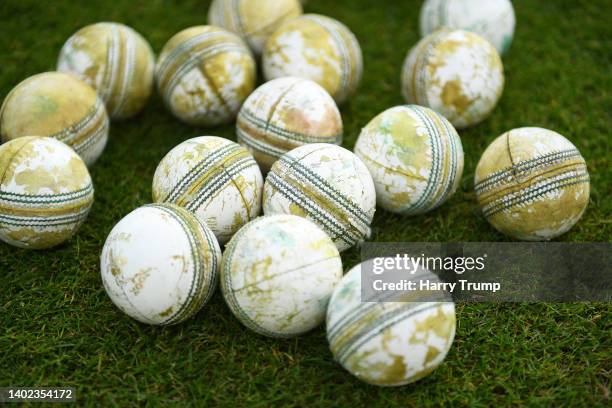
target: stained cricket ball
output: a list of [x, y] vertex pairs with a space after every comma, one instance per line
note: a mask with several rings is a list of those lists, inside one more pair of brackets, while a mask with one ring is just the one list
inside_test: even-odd
[[515, 26], [515, 13], [510, 0], [426, 0], [422, 6], [420, 14], [420, 34], [424, 37], [440, 28], [461, 29], [474, 32], [491, 42], [501, 55], [508, 50], [513, 38]]
[[106, 240], [101, 256], [101, 275], [105, 290], [114, 304], [127, 315], [141, 322], [156, 325], [168, 325], [180, 323], [194, 315], [207, 303], [215, 289], [221, 257], [220, 248], [211, 230], [188, 211], [173, 204], [150, 204], [139, 208], [131, 212], [115, 225]]
[[310, 80], [292, 77], [283, 77], [264, 83], [247, 98], [238, 115], [236, 129], [238, 142], [248, 148], [262, 168], [267, 171], [281, 155], [294, 148], [310, 143], [326, 143], [341, 144], [343, 127], [341, 116], [333, 99], [322, 87]]
[[497, 50], [485, 39], [471, 32], [460, 30], [441, 29], [424, 38], [410, 51], [405, 60], [402, 72], [402, 92], [408, 103], [429, 107], [444, 116], [457, 128], [463, 128], [477, 124], [487, 118], [495, 107], [502, 94], [504, 83], [503, 66]]
[[263, 71], [266, 80], [287, 76], [292, 76], [310, 79], [316, 82], [329, 92], [339, 105], [354, 94], [361, 78], [363, 65], [361, 49], [355, 35], [343, 24], [336, 20], [325, 16], [314, 14], [306, 14], [300, 17], [287, 21], [276, 30], [269, 38], [264, 49], [262, 60]]
[[266, 178], [264, 189], [263, 207], [265, 215], [280, 214], [292, 214], [306, 217], [313, 221], [329, 235], [341, 252], [365, 240], [370, 234], [370, 226], [375, 212], [376, 196], [373, 180], [364, 163], [353, 153], [339, 146], [328, 144], [309, 144], [294, 149], [282, 156], [272, 167]]
[[244, 226], [229, 242], [224, 252], [221, 273], [221, 289], [226, 302], [233, 313], [244, 325], [260, 334], [272, 337], [292, 337], [305, 333], [322, 323], [330, 295], [342, 276], [342, 263], [337, 249], [329, 237], [319, 228], [309, 220], [291, 215], [277, 215], [258, 218]]
[[443, 116], [428, 108], [412, 105], [394, 107], [386, 110], [371, 120], [361, 132], [356, 143], [354, 151], [367, 167], [374, 181], [378, 206], [396, 213], [411, 215], [422, 214], [439, 206], [452, 196], [457, 189], [461, 180], [464, 164], [464, 156], [460, 138], [453, 126]]
[[256, 77], [256, 67], [252, 54], [244, 42], [235, 34], [215, 26], [195, 26], [179, 32], [167, 42], [160, 53], [156, 69], [157, 86], [166, 104], [174, 115], [188, 124], [210, 126], [226, 123], [234, 119], [240, 107], [246, 98], [254, 89]]
[[109, 121], [104, 104], [93, 88], [73, 75], [57, 72], [46, 72], [29, 77], [17, 85], [6, 97], [0, 109], [0, 133], [3, 143], [24, 136], [45, 136], [52, 137], [67, 144], [77, 152], [88, 166], [92, 165], [102, 153], [107, 143], [109, 128]]
[[68, 39], [60, 51], [57, 67], [58, 71], [74, 74], [96, 89], [106, 105], [109, 115], [114, 119], [124, 119], [133, 116], [142, 110], [148, 101], [153, 89], [155, 60], [154, 54], [151, 47], [144, 37], [130, 27], [119, 23], [109, 22], [102, 22], [83, 27]]
[[5, 143], [0, 146], [0, 172], [3, 176], [0, 182], [0, 240], [18, 247], [32, 249], [43, 249], [59, 245], [74, 235], [85, 220], [93, 203], [94, 195], [92, 181], [85, 163], [70, 147], [53, 138], [25, 136]]
[[582, 216], [589, 201], [590, 183], [586, 162], [576, 147], [562, 135], [550, 130], [534, 127], [526, 127], [511, 130], [499, 136], [485, 150], [477, 166], [474, 180], [477, 199], [482, 212], [491, 225], [501, 232], [511, 237], [521, 240], [535, 241], [552, 239], [570, 230]]
[[[328, 306], [326, 324], [328, 342], [334, 358], [348, 371], [361, 380], [371, 384], [382, 386], [398, 386], [414, 382], [428, 375], [443, 362], [454, 340], [456, 324], [455, 307], [447, 292], [438, 294], [416, 290], [405, 296], [405, 301], [385, 301], [375, 298], [362, 299], [361, 283], [362, 273], [360, 264], [351, 269], [344, 277], [333, 293]], [[424, 269], [416, 274], [407, 276], [418, 285], [418, 280], [438, 280], [435, 275]]]
[[249, 46], [256, 55], [260, 55], [267, 39], [282, 23], [302, 14], [302, 8], [299, 0], [213, 0], [210, 6], [208, 16], [208, 24], [222, 27], [239, 35]]
[[261, 202], [263, 179], [258, 165], [246, 149], [238, 144], [223, 138], [212, 136], [202, 136], [184, 141], [169, 152], [158, 165], [153, 180], [153, 201], [177, 204], [196, 214], [199, 219], [208, 225], [221, 243], [225, 243], [241, 227], [249, 221], [258, 216], [261, 210]]

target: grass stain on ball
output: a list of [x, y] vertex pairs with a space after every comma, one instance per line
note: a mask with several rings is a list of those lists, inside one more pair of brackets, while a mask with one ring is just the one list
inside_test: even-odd
[[0, 240], [18, 247], [32, 249], [44, 249], [59, 245], [74, 235], [86, 219], [94, 200], [94, 192], [91, 178], [86, 165], [73, 149], [56, 139], [45, 137], [21, 137], [0, 145], [0, 173], [3, 177], [0, 181]]
[[342, 264], [338, 250], [327, 234], [307, 219], [291, 215], [263, 216], [244, 226], [229, 242], [224, 253], [221, 274], [221, 287], [224, 298], [233, 314], [247, 327], [260, 334], [272, 337], [292, 337], [305, 333], [322, 323], [331, 293], [342, 277]]
[[263, 179], [258, 165], [246, 149], [235, 142], [215, 136], [203, 136], [184, 141], [169, 152], [159, 164], [154, 175], [152, 189], [153, 201], [177, 204], [194, 213], [199, 219], [210, 227], [219, 241], [224, 243], [245, 224], [259, 215], [261, 208], [261, 202]]
[[378, 205], [386, 210], [400, 214], [411, 215], [423, 214], [438, 207], [451, 197], [457, 189], [461, 180], [464, 164], [464, 156], [460, 138], [453, 126], [441, 115], [430, 109], [414, 105], [391, 107], [375, 117], [362, 130], [357, 140], [354, 151], [369, 169], [375, 184]]
[[370, 227], [376, 208], [376, 195], [374, 183], [368, 169], [358, 157], [348, 150], [336, 145], [319, 143], [305, 145], [292, 150], [281, 157], [272, 167], [266, 178], [264, 189], [263, 206], [265, 215], [282, 214], [291, 214], [305, 217], [313, 221], [329, 235], [341, 252], [364, 241], [370, 234]]
[[156, 78], [158, 89], [168, 107], [177, 118], [191, 125], [214, 126], [230, 122], [235, 118], [241, 105], [254, 88], [256, 79], [256, 63], [246, 44], [235, 34], [218, 27], [210, 26], [196, 26], [182, 30], [171, 38], [164, 46], [159, 56], [156, 69]]
[[106, 239], [100, 259], [101, 275], [105, 290], [114, 304], [127, 315], [143, 323], [155, 325], [168, 325], [180, 323], [196, 314], [209, 300], [216, 287], [221, 256], [220, 248], [211, 230], [187, 210], [172, 204], [151, 204], [138, 208], [127, 215], [115, 225]]
[[46, 72], [29, 77], [22, 81], [7, 95], [0, 109], [0, 135], [4, 143], [25, 136], [39, 136], [52, 137], [70, 146], [78, 153], [88, 166], [92, 166], [105, 149], [109, 131], [109, 119], [103, 102], [92, 87], [75, 76], [58, 72]]
[[504, 87], [504, 76], [502, 62], [496, 49], [485, 39], [471, 32], [460, 30], [441, 29], [420, 40], [409, 52], [403, 65], [401, 77], [403, 98], [409, 103], [428, 107], [443, 115], [457, 128], [465, 128], [481, 122], [489, 116], [499, 101]]
[[208, 16], [208, 24], [221, 27], [239, 35], [249, 46], [256, 55], [260, 55], [267, 39], [282, 23], [302, 14], [302, 8], [299, 0], [243, 0], [239, 1], [229, 0], [213, 0], [210, 6]]
[[[384, 301], [376, 295], [362, 300], [361, 280], [363, 264], [359, 264], [347, 272], [331, 297], [326, 317], [327, 338], [334, 358], [348, 371], [361, 380], [374, 385], [385, 386], [399, 386], [417, 381], [428, 375], [443, 362], [454, 340], [456, 325], [455, 307], [447, 292], [436, 293], [419, 291], [391, 296], [392, 301]], [[434, 274], [424, 269], [408, 277], [417, 284], [421, 280], [439, 280]]]
[[575, 146], [563, 136], [553, 131], [535, 127], [526, 127], [511, 130], [501, 135], [492, 142], [483, 153], [477, 166], [474, 180], [476, 196], [481, 210], [491, 225], [504, 234], [519, 240], [536, 241], [553, 239], [570, 230], [580, 219], [588, 204], [590, 189], [590, 180], [585, 160]]
[[155, 57], [151, 47], [145, 38], [133, 29], [123, 24], [111, 22], [102, 22], [83, 27], [68, 39], [60, 51], [57, 66], [58, 71], [74, 74], [97, 90], [99, 95], [105, 103], [110, 116], [114, 119], [124, 119], [134, 116], [142, 110], [148, 101], [153, 91], [154, 80]]
[[335, 99], [338, 104], [342, 104], [354, 94], [361, 79], [363, 66], [361, 49], [355, 36], [345, 25], [334, 19], [325, 16], [314, 14], [306, 14], [300, 17], [287, 21], [272, 34], [266, 43], [262, 58], [263, 73], [267, 80], [288, 76], [310, 79], [322, 86]]
[[515, 26], [515, 13], [510, 0], [426, 0], [422, 6], [419, 19], [421, 36], [424, 37], [441, 28], [461, 29], [474, 32], [491, 42], [500, 54], [504, 54], [508, 50], [513, 38]]
[[249, 149], [263, 170], [267, 171], [280, 156], [292, 149], [310, 143], [326, 143], [341, 144], [343, 127], [341, 115], [333, 99], [322, 87], [310, 80], [292, 77], [284, 77], [269, 81], [258, 88], [247, 98], [238, 115], [236, 129], [238, 141]]

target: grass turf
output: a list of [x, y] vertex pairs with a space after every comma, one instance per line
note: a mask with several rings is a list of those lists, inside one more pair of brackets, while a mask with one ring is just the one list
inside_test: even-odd
[[[263, 406], [278, 403], [290, 406], [321, 405], [417, 406], [468, 405], [604, 406], [609, 402], [612, 362], [612, 307], [608, 304], [459, 304], [457, 338], [444, 364], [430, 376], [416, 384], [394, 389], [375, 388], [357, 381], [331, 360], [323, 327], [295, 340], [272, 340], [250, 333], [231, 315], [218, 291], [211, 303], [194, 318], [176, 327], [159, 328], [142, 325], [121, 314], [106, 297], [99, 276], [98, 257], [107, 234], [119, 219], [134, 208], [150, 201], [150, 183], [157, 163], [169, 149], [187, 138], [207, 134], [234, 138], [232, 125], [211, 129], [187, 127], [165, 111], [159, 97], [154, 97], [144, 112], [132, 120], [112, 124], [110, 141], [104, 154], [92, 170], [97, 197], [88, 221], [74, 239], [57, 249], [41, 252], [25, 252], [0, 243], [0, 386], [75, 386], [80, 401], [122, 404], [186, 402]], [[499, 105], [487, 122], [461, 133], [467, 162], [460, 191], [441, 208], [425, 216], [405, 218], [378, 211], [372, 239], [379, 241], [504, 241], [478, 213], [472, 188], [472, 173], [482, 151], [498, 134], [515, 127], [533, 125], [554, 129], [572, 140], [585, 156], [591, 175], [591, 201], [585, 216], [561, 241], [609, 241], [612, 236], [610, 134], [611, 115], [612, 29], [607, 18], [611, 5], [605, 0], [515, 1], [518, 25], [513, 45], [505, 58], [506, 89]], [[169, 37], [185, 27], [206, 23], [207, 2], [192, 0], [178, 2], [116, 0], [77, 5], [70, 1], [3, 0], [0, 4], [0, 98], [28, 75], [53, 69], [61, 44], [81, 26], [98, 21], [119, 21], [134, 27], [148, 39], [157, 53]], [[341, 109], [345, 125], [345, 147], [352, 148], [360, 129], [378, 112], [403, 102], [399, 90], [399, 72], [406, 53], [417, 40], [419, 1], [395, 1], [337, 0], [330, 2], [311, 0], [305, 10], [332, 16], [347, 24], [356, 33], [364, 52], [365, 72], [357, 95]], [[359, 261], [358, 249], [344, 254], [345, 269]]]

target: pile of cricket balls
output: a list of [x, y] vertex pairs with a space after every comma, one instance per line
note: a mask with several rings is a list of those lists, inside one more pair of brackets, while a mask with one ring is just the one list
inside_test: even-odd
[[[422, 40], [408, 52], [401, 74], [403, 95], [410, 105], [391, 107], [372, 119], [361, 131], [353, 152], [342, 148], [343, 123], [338, 107], [355, 93], [362, 74], [362, 54], [356, 37], [344, 24], [325, 16], [303, 13], [299, 0], [214, 0], [209, 11], [209, 25], [186, 28], [168, 40], [156, 60], [148, 42], [131, 28], [115, 23], [99, 23], [84, 27], [67, 40], [60, 53], [56, 71], [35, 75], [18, 84], [5, 98], [0, 113], [0, 239], [19, 248], [49, 248], [68, 240], [84, 221], [93, 202], [93, 188], [88, 169], [103, 152], [109, 133], [109, 119], [126, 119], [142, 111], [155, 86], [173, 115], [188, 124], [212, 126], [236, 120], [237, 142], [208, 135], [181, 142], [161, 160], [152, 178], [153, 203], [136, 209], [119, 221], [109, 234], [101, 254], [101, 276], [108, 295], [122, 311], [141, 322], [162, 325], [179, 323], [196, 314], [211, 297], [219, 281], [226, 304], [245, 326], [266, 336], [288, 337], [306, 333], [327, 318], [327, 335], [333, 355], [346, 369], [364, 381], [379, 385], [401, 385], [423, 378], [444, 360], [455, 334], [455, 310], [452, 301], [383, 302], [381, 298], [361, 300], [359, 264], [344, 276], [339, 252], [367, 240], [376, 206], [404, 215], [423, 214], [443, 204], [456, 191], [462, 177], [464, 158], [461, 140], [456, 130], [477, 124], [491, 113], [503, 92], [504, 78], [501, 54], [510, 45], [516, 20], [509, 0], [426, 0], [421, 13]], [[482, 154], [475, 173], [475, 193], [484, 216], [500, 232], [520, 240], [549, 240], [569, 230], [580, 218], [589, 200], [589, 177], [583, 157], [569, 140], [550, 130], [535, 127], [513, 129], [496, 138]], [[266, 82], [256, 89], [256, 58], [260, 58]]]

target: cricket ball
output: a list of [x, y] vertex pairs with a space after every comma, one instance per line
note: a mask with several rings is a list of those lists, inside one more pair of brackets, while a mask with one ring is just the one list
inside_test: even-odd
[[[362, 299], [361, 282], [361, 263], [350, 270], [335, 289], [329, 303], [326, 322], [327, 338], [334, 358], [348, 371], [361, 380], [374, 385], [385, 386], [398, 386], [414, 382], [428, 375], [443, 362], [454, 340], [456, 324], [455, 308], [448, 292], [437, 293], [417, 290], [405, 295], [405, 301], [386, 301], [376, 298]], [[437, 280], [437, 276], [423, 269], [415, 275], [409, 275], [409, 280]]]
[[294, 149], [282, 156], [272, 167], [266, 178], [264, 189], [263, 207], [265, 215], [282, 214], [292, 214], [308, 218], [313, 221], [329, 235], [341, 252], [365, 240], [370, 234], [370, 226], [375, 212], [376, 200], [375, 187], [371, 176], [363, 162], [351, 152], [339, 146], [328, 144], [309, 144]]
[[0, 146], [0, 173], [3, 177], [0, 181], [0, 239], [7, 243], [21, 248], [36, 249], [45, 249], [61, 244], [73, 236], [85, 220], [94, 201], [94, 190], [88, 170], [84, 162], [70, 147], [53, 138], [25, 136], [9, 141]]
[[114, 119], [125, 119], [133, 116], [142, 110], [149, 99], [153, 89], [154, 79], [155, 57], [150, 45], [140, 34], [131, 28], [122, 24], [109, 22], [102, 22], [83, 27], [68, 39], [60, 51], [57, 67], [58, 71], [74, 74], [96, 89], [105, 103], [110, 116]]
[[265, 83], [258, 88], [247, 98], [238, 115], [236, 129], [238, 141], [248, 148], [262, 168], [267, 171], [278, 158], [288, 151], [308, 143], [326, 143], [341, 144], [343, 127], [340, 113], [333, 99], [322, 87], [310, 80], [292, 77], [283, 77]]
[[291, 215], [276, 215], [258, 218], [244, 226], [229, 242], [224, 253], [221, 271], [221, 289], [226, 302], [232, 312], [244, 325], [260, 334], [272, 337], [290, 337], [302, 334], [319, 325], [324, 319], [329, 297], [342, 277], [342, 263], [337, 249], [329, 237], [313, 223], [306, 219]]
[[502, 62], [495, 48], [485, 39], [471, 32], [460, 30], [441, 29], [422, 39], [409, 53], [404, 63], [402, 74], [402, 91], [407, 102], [428, 107], [444, 115], [456, 128], [464, 128], [478, 123], [486, 119], [495, 107], [503, 91], [504, 79]]
[[157, 87], [166, 104], [174, 115], [188, 124], [210, 126], [226, 123], [234, 119], [240, 107], [246, 98], [254, 89], [256, 77], [256, 66], [252, 54], [244, 42], [236, 35], [221, 28], [210, 26], [195, 26], [179, 32], [167, 42], [160, 53], [156, 70]]
[[423, 4], [420, 14], [420, 34], [424, 37], [440, 28], [460, 29], [474, 32], [491, 42], [500, 54], [504, 54], [512, 42], [515, 26], [515, 13], [510, 0], [426, 0]]
[[221, 261], [221, 251], [212, 231], [187, 210], [172, 204], [149, 204], [141, 207], [131, 212], [115, 225], [106, 240], [101, 256], [101, 275], [105, 290], [112, 301], [118, 308], [129, 316], [141, 322], [156, 325], [168, 325], [180, 323], [194, 315], [208, 302], [216, 287], [219, 265]]
[[177, 204], [196, 214], [200, 221], [207, 224], [221, 243], [225, 242], [246, 223], [259, 215], [261, 208], [261, 200], [263, 184], [262, 174], [256, 162], [246, 149], [238, 144], [223, 138], [212, 136], [203, 136], [184, 141], [169, 152], [158, 165], [153, 180], [153, 201]]
[[213, 0], [210, 6], [208, 16], [208, 23], [215, 26], [222, 27], [239, 35], [249, 46], [256, 55], [260, 55], [267, 39], [282, 23], [302, 14], [302, 7], [299, 0]]
[[310, 79], [322, 86], [335, 99], [338, 104], [345, 102], [355, 91], [362, 76], [362, 54], [358, 41], [352, 32], [344, 25], [336, 20], [325, 16], [314, 14], [306, 14], [300, 17], [287, 21], [276, 30], [267, 41], [264, 49], [262, 62], [264, 75], [267, 80], [288, 76], [292, 76]]
[[74, 76], [58, 72], [46, 72], [29, 77], [17, 85], [6, 97], [0, 109], [0, 134], [3, 142], [26, 136], [45, 136], [54, 138], [67, 144], [78, 153], [88, 166], [92, 165], [102, 153], [107, 143], [109, 128], [109, 121], [104, 104], [93, 88]]
[[464, 164], [464, 156], [460, 138], [453, 126], [441, 115], [430, 109], [415, 105], [405, 105], [387, 109], [369, 122], [359, 135], [354, 151], [367, 167], [374, 181], [378, 206], [396, 213], [411, 215], [422, 214], [443, 204], [457, 189], [461, 180]]
[[554, 131], [535, 127], [525, 127], [511, 130], [499, 136], [485, 150], [477, 166], [474, 180], [477, 199], [482, 212], [491, 225], [504, 234], [519, 240], [535, 241], [552, 239], [568, 231], [581, 217], [585, 210], [589, 200], [590, 184], [586, 163], [579, 151], [569, 140]]

